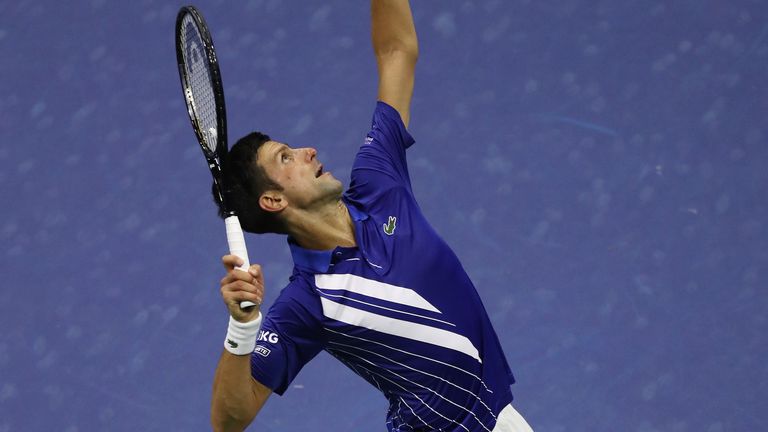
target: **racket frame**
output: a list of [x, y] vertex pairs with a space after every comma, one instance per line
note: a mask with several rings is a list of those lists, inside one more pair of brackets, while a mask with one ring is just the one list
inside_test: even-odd
[[[218, 200], [224, 209], [225, 216], [225, 225], [230, 253], [239, 257], [243, 260], [243, 265], [236, 268], [247, 272], [250, 265], [243, 232], [235, 211], [230, 208], [225, 197], [222, 172], [226, 154], [228, 150], [227, 138], [226, 112], [223, 86], [218, 61], [210, 31], [201, 13], [192, 5], [181, 7], [177, 15], [175, 30], [175, 36], [177, 60], [182, 89], [188, 113], [192, 126], [213, 178], [215, 192]], [[213, 151], [206, 144], [206, 132], [200, 124], [196, 112], [196, 106], [188, 76], [184, 53], [182, 47], [181, 38], [186, 36], [183, 24], [186, 16], [190, 16], [193, 21], [201, 38], [203, 53], [207, 62], [216, 113], [216, 147]], [[256, 305], [251, 301], [240, 302], [240, 308], [245, 309]]]

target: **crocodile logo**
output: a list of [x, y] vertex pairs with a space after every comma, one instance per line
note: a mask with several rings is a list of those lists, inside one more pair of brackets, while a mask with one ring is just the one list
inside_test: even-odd
[[386, 234], [390, 236], [393, 235], [396, 228], [396, 219], [398, 219], [394, 216], [389, 216], [388, 218], [388, 222], [387, 224], [383, 224], [383, 229]]

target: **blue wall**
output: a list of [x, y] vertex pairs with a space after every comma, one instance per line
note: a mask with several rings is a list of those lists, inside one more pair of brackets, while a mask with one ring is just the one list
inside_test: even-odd
[[[537, 431], [768, 431], [768, 322], [768, 84], [768, 4], [759, 0], [618, 2], [606, 0], [505, 0], [459, 1], [417, 0], [413, 6], [421, 47], [411, 126], [418, 143], [409, 154], [415, 192], [425, 212], [462, 259], [485, 302], [519, 382], [513, 387], [517, 406]], [[178, 2], [57, 1], [0, 1], [0, 431], [140, 431], [207, 430], [211, 381], [228, 318], [217, 291], [226, 239], [208, 194], [209, 178], [186, 117], [175, 64], [173, 26]], [[212, 1], [197, 3], [211, 27], [220, 58], [227, 99], [231, 140], [257, 128], [293, 145], [318, 147], [320, 160], [340, 178], [347, 178], [352, 157], [367, 129], [376, 95], [376, 70], [370, 47], [368, 1]], [[284, 397], [273, 397], [255, 423], [261, 431], [331, 430], [338, 431], [384, 431], [385, 399], [324, 353], [302, 372]], [[252, 261], [264, 264], [270, 303], [288, 278], [292, 264], [283, 238], [248, 238]]]

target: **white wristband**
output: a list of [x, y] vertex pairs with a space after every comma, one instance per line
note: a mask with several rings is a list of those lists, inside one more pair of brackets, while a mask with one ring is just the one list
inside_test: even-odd
[[235, 355], [249, 355], [254, 351], [257, 337], [262, 321], [262, 315], [260, 312], [258, 318], [246, 323], [241, 323], [230, 316], [227, 335], [224, 344], [226, 350]]

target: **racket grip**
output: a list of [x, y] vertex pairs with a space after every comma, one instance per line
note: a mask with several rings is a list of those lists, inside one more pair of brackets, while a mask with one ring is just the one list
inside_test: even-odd
[[[242, 259], [243, 265], [236, 267], [240, 270], [247, 272], [250, 266], [246, 245], [243, 232], [237, 216], [228, 216], [225, 220], [227, 238], [230, 254], [235, 255]], [[241, 309], [245, 309], [249, 307], [256, 306], [253, 302], [247, 301], [240, 302]]]

